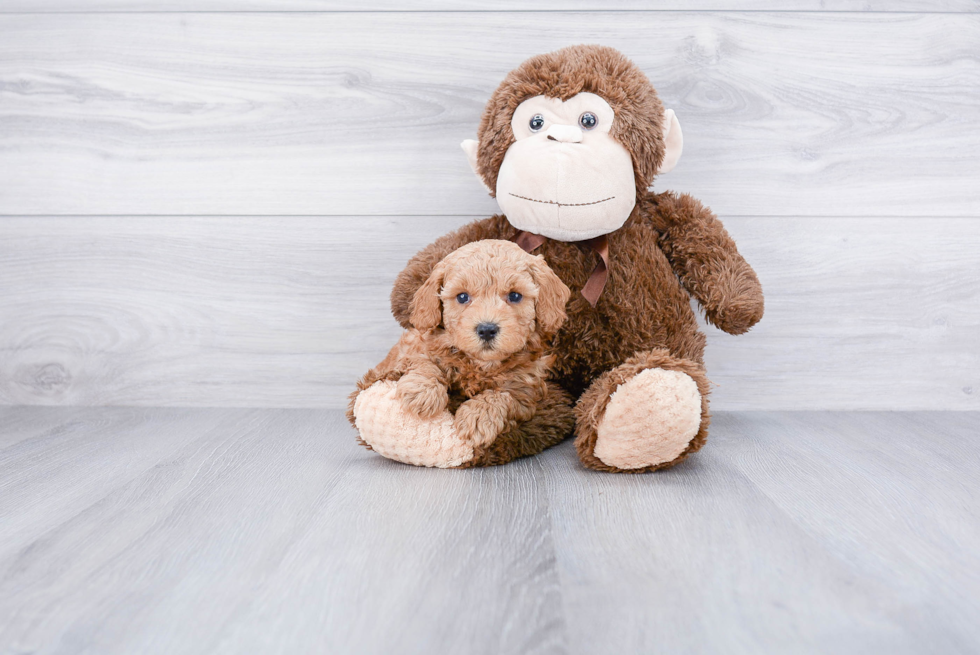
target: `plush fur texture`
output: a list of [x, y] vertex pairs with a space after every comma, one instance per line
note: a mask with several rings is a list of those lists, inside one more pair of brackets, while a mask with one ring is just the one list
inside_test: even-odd
[[454, 428], [452, 416], [448, 411], [429, 419], [423, 419], [416, 413], [406, 408], [398, 399], [396, 381], [382, 380], [364, 390], [359, 390], [350, 409], [349, 416], [358, 432], [360, 443], [389, 459], [418, 466], [445, 468], [458, 467], [474, 459], [474, 444], [470, 441], [460, 438]]
[[528, 421], [511, 426], [486, 448], [477, 448], [472, 441], [464, 439], [455, 431], [453, 414], [447, 411], [431, 419], [423, 419], [404, 407], [396, 395], [396, 382], [382, 380], [356, 393], [348, 410], [348, 417], [359, 433], [358, 439], [361, 444], [389, 459], [418, 466], [445, 468], [465, 468], [504, 464], [518, 458], [539, 453], [565, 439], [574, 429], [573, 399], [563, 389], [549, 382], [544, 396], [538, 403], [535, 413]]
[[[541, 95], [566, 99], [583, 90], [605, 97], [617, 114], [611, 133], [633, 154], [638, 203], [623, 227], [609, 234], [609, 279], [594, 309], [579, 293], [598, 261], [598, 254], [581, 244], [549, 240], [536, 250], [573, 293], [566, 309], [569, 318], [555, 337], [553, 379], [577, 400], [576, 444], [582, 463], [597, 470], [635, 472], [653, 470], [675, 464], [700, 448], [707, 436], [709, 385], [702, 365], [705, 342], [689, 300], [692, 296], [700, 303], [709, 322], [731, 334], [742, 334], [761, 319], [764, 308], [761, 284], [717, 218], [698, 201], [687, 195], [646, 192], [665, 153], [662, 134], [663, 108], [646, 76], [616, 50], [594, 46], [576, 46], [528, 60], [506, 78], [489, 101], [480, 126], [478, 162], [481, 174], [490, 188], [494, 188], [499, 165], [513, 139], [510, 123], [511, 113], [525, 98]], [[612, 394], [629, 379], [647, 368], [680, 371], [694, 380], [701, 398], [701, 425], [685, 449], [673, 459], [628, 469], [606, 464], [594, 454], [598, 428]], [[398, 277], [391, 295], [393, 316], [404, 326], [411, 327], [411, 300], [441, 259], [460, 246], [483, 239], [513, 240], [518, 232], [504, 216], [498, 215], [465, 226], [441, 238], [416, 255]]]
[[675, 460], [686, 448], [698, 431], [701, 421], [701, 396], [693, 379], [680, 371], [648, 367], [619, 385], [612, 394], [597, 428], [597, 438], [592, 454], [605, 465], [622, 469], [639, 469], [650, 466], [650, 462], [669, 462]]
[[508, 74], [492, 95], [485, 109], [478, 131], [478, 167], [488, 189], [496, 189], [497, 176], [506, 151], [515, 140], [510, 120], [520, 103], [534, 96], [543, 95], [564, 101], [582, 92], [594, 93], [607, 101], [615, 113], [615, 121], [610, 134], [631, 153], [638, 194], [652, 184], [654, 176], [664, 157], [663, 122], [664, 108], [648, 78], [628, 59], [613, 48], [583, 45], [570, 47], [530, 58]]
[[[552, 443], [555, 427], [571, 425], [571, 404], [566, 395], [549, 389], [546, 382], [553, 357], [546, 354], [546, 347], [567, 316], [564, 309], [570, 292], [539, 256], [529, 255], [509, 241], [485, 240], [461, 246], [433, 267], [425, 282], [414, 292], [409, 307], [409, 327], [386, 358], [362, 378], [350, 400], [348, 418], [360, 432], [363, 443], [394, 459], [431, 466], [455, 466], [466, 462], [496, 463], [506, 454], [518, 456], [533, 444]], [[380, 380], [396, 384], [370, 403], [361, 400], [359, 396]], [[534, 426], [549, 434], [528, 437], [520, 426], [534, 418], [542, 402], [548, 409]], [[425, 440], [417, 423], [429, 420], [437, 436]], [[402, 430], [405, 446], [390, 437], [402, 419], [408, 427]], [[451, 434], [445, 434], [448, 411], [453, 414]], [[456, 460], [467, 447], [472, 457]], [[493, 446], [503, 434], [503, 443]]]
[[574, 401], [569, 394], [560, 387], [549, 382], [546, 389], [546, 394], [538, 403], [535, 414], [526, 422], [512, 425], [486, 448], [477, 450], [471, 460], [461, 464], [459, 468], [464, 468], [505, 464], [517, 458], [536, 454], [561, 442], [572, 432], [575, 422], [574, 414], [572, 408]]
[[[706, 440], [710, 419], [708, 403], [709, 382], [700, 363], [673, 356], [665, 350], [659, 349], [636, 354], [621, 365], [599, 376], [581, 397], [576, 407], [576, 436], [575, 445], [581, 461], [590, 468], [610, 472], [624, 472], [637, 473], [651, 471], [675, 465], [702, 447]], [[685, 448], [673, 459], [658, 461], [642, 466], [620, 467], [602, 460], [594, 453], [599, 436], [599, 429], [613, 395], [626, 383], [646, 370], [663, 371], [676, 371], [692, 379], [696, 385], [700, 398], [700, 423], [697, 430]], [[660, 408], [654, 405], [648, 408], [647, 412], [657, 412]]]

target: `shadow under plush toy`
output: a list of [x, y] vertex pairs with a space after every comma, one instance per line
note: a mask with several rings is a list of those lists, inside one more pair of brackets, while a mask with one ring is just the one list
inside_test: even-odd
[[[443, 256], [468, 243], [484, 239], [505, 239], [540, 254], [567, 286], [576, 291], [567, 306], [568, 320], [555, 336], [553, 380], [576, 399], [575, 412], [576, 449], [584, 466], [610, 472], [642, 472], [673, 466], [701, 447], [707, 437], [709, 384], [703, 366], [704, 335], [699, 331], [690, 296], [698, 300], [709, 322], [731, 334], [744, 333], [762, 318], [764, 304], [760, 282], [716, 217], [698, 201], [687, 195], [648, 192], [656, 174], [672, 169], [682, 152], [682, 135], [675, 113], [664, 109], [647, 77], [617, 50], [597, 46], [575, 46], [531, 58], [509, 74], [493, 94], [483, 114], [477, 140], [462, 143], [472, 168], [506, 214], [471, 223], [431, 244], [415, 256], [397, 278], [392, 294], [392, 313], [403, 326], [410, 327], [412, 300]], [[514, 439], [529, 446], [513, 456], [535, 453], [555, 443], [553, 422], [542, 428], [532, 419], [517, 427]], [[376, 384], [360, 396], [356, 416], [396, 411], [396, 399]], [[453, 420], [448, 414], [405, 427], [401, 437], [439, 431]], [[494, 462], [436, 462], [430, 465], [501, 463]], [[465, 439], [449, 431], [445, 438], [462, 443]]]

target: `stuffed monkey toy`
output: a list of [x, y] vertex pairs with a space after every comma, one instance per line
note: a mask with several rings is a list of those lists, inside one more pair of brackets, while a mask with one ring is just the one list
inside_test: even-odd
[[[512, 240], [527, 251], [541, 256], [572, 292], [566, 322], [554, 338], [552, 382], [555, 389], [537, 422], [534, 418], [499, 438], [496, 457], [480, 461], [440, 458], [439, 451], [458, 453], [448, 418], [385, 426], [386, 438], [398, 437], [424, 445], [432, 441], [435, 467], [495, 464], [542, 450], [561, 439], [571, 422], [561, 408], [574, 397], [574, 430], [577, 453], [584, 466], [606, 472], [645, 472], [672, 466], [701, 448], [707, 438], [709, 382], [702, 362], [705, 343], [689, 299], [694, 296], [711, 324], [731, 334], [743, 334], [762, 318], [764, 306], [761, 284], [717, 218], [697, 200], [685, 194], [648, 192], [656, 174], [671, 170], [682, 152], [682, 132], [673, 110], [665, 110], [649, 80], [632, 62], [611, 47], [575, 46], [531, 58], [507, 75], [488, 102], [475, 140], [461, 144], [475, 173], [504, 213], [467, 225], [435, 241], [412, 258], [396, 280], [391, 296], [393, 316], [408, 329], [412, 299], [441, 258], [465, 244], [482, 239]], [[368, 445], [374, 435], [364, 433], [360, 418], [398, 413], [397, 400], [374, 386], [362, 391], [351, 417]]]

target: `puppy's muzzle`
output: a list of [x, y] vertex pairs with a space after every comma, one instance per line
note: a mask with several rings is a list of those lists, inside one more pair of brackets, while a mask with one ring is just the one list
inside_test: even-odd
[[495, 339], [499, 332], [499, 326], [494, 323], [484, 322], [476, 325], [476, 332], [478, 336], [483, 342], [488, 343]]

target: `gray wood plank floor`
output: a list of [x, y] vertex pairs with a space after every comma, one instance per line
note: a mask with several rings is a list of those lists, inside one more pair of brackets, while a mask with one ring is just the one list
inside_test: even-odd
[[437, 471], [398, 465], [356, 446], [350, 429], [337, 410], [78, 408], [0, 407], [0, 653], [375, 653], [902, 652], [966, 653], [980, 650], [980, 545], [978, 413], [724, 413], [716, 416], [707, 449], [674, 470], [645, 476], [610, 476], [581, 469], [568, 442], [540, 456], [484, 471]]

